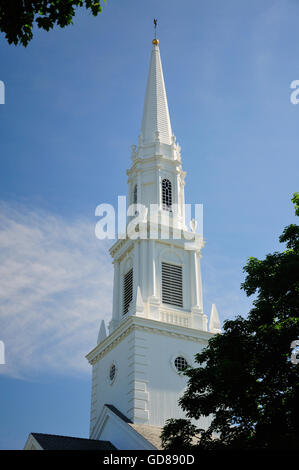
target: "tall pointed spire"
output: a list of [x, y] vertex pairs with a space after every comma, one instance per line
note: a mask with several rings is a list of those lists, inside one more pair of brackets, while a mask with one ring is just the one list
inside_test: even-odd
[[157, 39], [152, 40], [153, 45], [150, 63], [143, 113], [141, 132], [142, 143], [146, 145], [154, 142], [158, 140], [163, 143], [171, 145], [172, 141], [172, 133], [170, 120], [166, 93], [160, 54], [159, 47], [159, 40]]

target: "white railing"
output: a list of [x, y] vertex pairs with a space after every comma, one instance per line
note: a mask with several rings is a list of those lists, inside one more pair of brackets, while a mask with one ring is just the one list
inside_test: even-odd
[[191, 328], [192, 327], [191, 320], [192, 322], [191, 315], [192, 314], [182, 313], [184, 312], [167, 311], [163, 310], [165, 311], [160, 311], [160, 321], [180, 326], [187, 327]]

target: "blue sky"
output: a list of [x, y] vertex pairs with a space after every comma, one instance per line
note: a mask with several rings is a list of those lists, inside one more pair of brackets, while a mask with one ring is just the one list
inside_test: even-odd
[[112, 294], [112, 267], [107, 251], [109, 244], [94, 237], [95, 207], [102, 202], [115, 203], [118, 195], [127, 194], [125, 170], [130, 166], [130, 146], [137, 143], [153, 34], [152, 19], [157, 16], [159, 22], [158, 33], [172, 126], [182, 149], [183, 168], [186, 172], [186, 202], [204, 204], [204, 236], [206, 240], [202, 262], [205, 312], [209, 314], [212, 302], [216, 303], [222, 320], [247, 313], [251, 302], [239, 288], [243, 279], [242, 268], [249, 256], [264, 257], [266, 253], [279, 249], [278, 237], [286, 225], [295, 221], [290, 197], [298, 189], [299, 107], [290, 103], [290, 83], [299, 78], [299, 6], [297, 0], [207, 1], [190, 0], [184, 3], [173, 0], [131, 1], [109, 0], [97, 19], [83, 10], [78, 12], [73, 26], [48, 32], [35, 30], [34, 39], [27, 48], [11, 46], [0, 36], [0, 78], [6, 85], [6, 103], [0, 106], [0, 251], [1, 255], [0, 274], [0, 338], [6, 344], [6, 365], [0, 365], [0, 449], [22, 448], [29, 432], [34, 431], [87, 437], [89, 421], [90, 371], [84, 356], [95, 345], [100, 319], [110, 320]]

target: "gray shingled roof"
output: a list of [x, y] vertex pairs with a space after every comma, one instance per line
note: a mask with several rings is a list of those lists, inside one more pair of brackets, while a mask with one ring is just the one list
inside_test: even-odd
[[162, 428], [160, 427], [150, 425], [134, 424], [129, 424], [137, 433], [141, 435], [159, 450], [162, 450], [161, 436]]
[[114, 406], [110, 404], [104, 404], [108, 408], [137, 432], [139, 434], [142, 436], [158, 449], [162, 449], [161, 436], [162, 428], [157, 426], [145, 425], [134, 423], [122, 413]]
[[31, 433], [33, 437], [37, 440], [41, 447], [45, 450], [117, 450], [109, 441], [94, 440], [90, 439], [73, 437], [48, 434], [36, 433]]

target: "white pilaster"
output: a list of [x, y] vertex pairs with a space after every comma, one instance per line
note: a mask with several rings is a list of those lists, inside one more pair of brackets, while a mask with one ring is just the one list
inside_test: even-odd
[[113, 292], [113, 306], [112, 319], [109, 324], [109, 332], [112, 333], [112, 332], [116, 327], [119, 321], [120, 299], [119, 295], [120, 289], [120, 268], [119, 263], [118, 261], [114, 261], [114, 271]]
[[147, 253], [148, 243], [145, 239], [140, 241], [141, 265], [141, 270], [140, 283], [142, 294], [144, 299], [147, 299], [148, 295], [149, 295], [148, 290], [148, 266]]
[[191, 261], [192, 259], [191, 269], [193, 281], [193, 297], [192, 316], [193, 328], [199, 329], [207, 332], [207, 316], [203, 313], [202, 306], [202, 295], [201, 291], [202, 289], [200, 280], [199, 275], [197, 254], [195, 250], [194, 252], [191, 252]]
[[150, 247], [149, 252], [149, 264], [150, 268], [149, 272], [150, 280], [150, 289], [151, 295], [149, 299], [149, 310], [150, 318], [157, 320], [160, 320], [159, 309], [160, 302], [157, 293], [157, 282], [156, 278], [157, 272], [157, 263], [155, 249], [155, 240], [149, 240]]
[[139, 284], [139, 240], [135, 240], [134, 244], [133, 253], [133, 304], [137, 303], [136, 302], [137, 292], [137, 288]]

